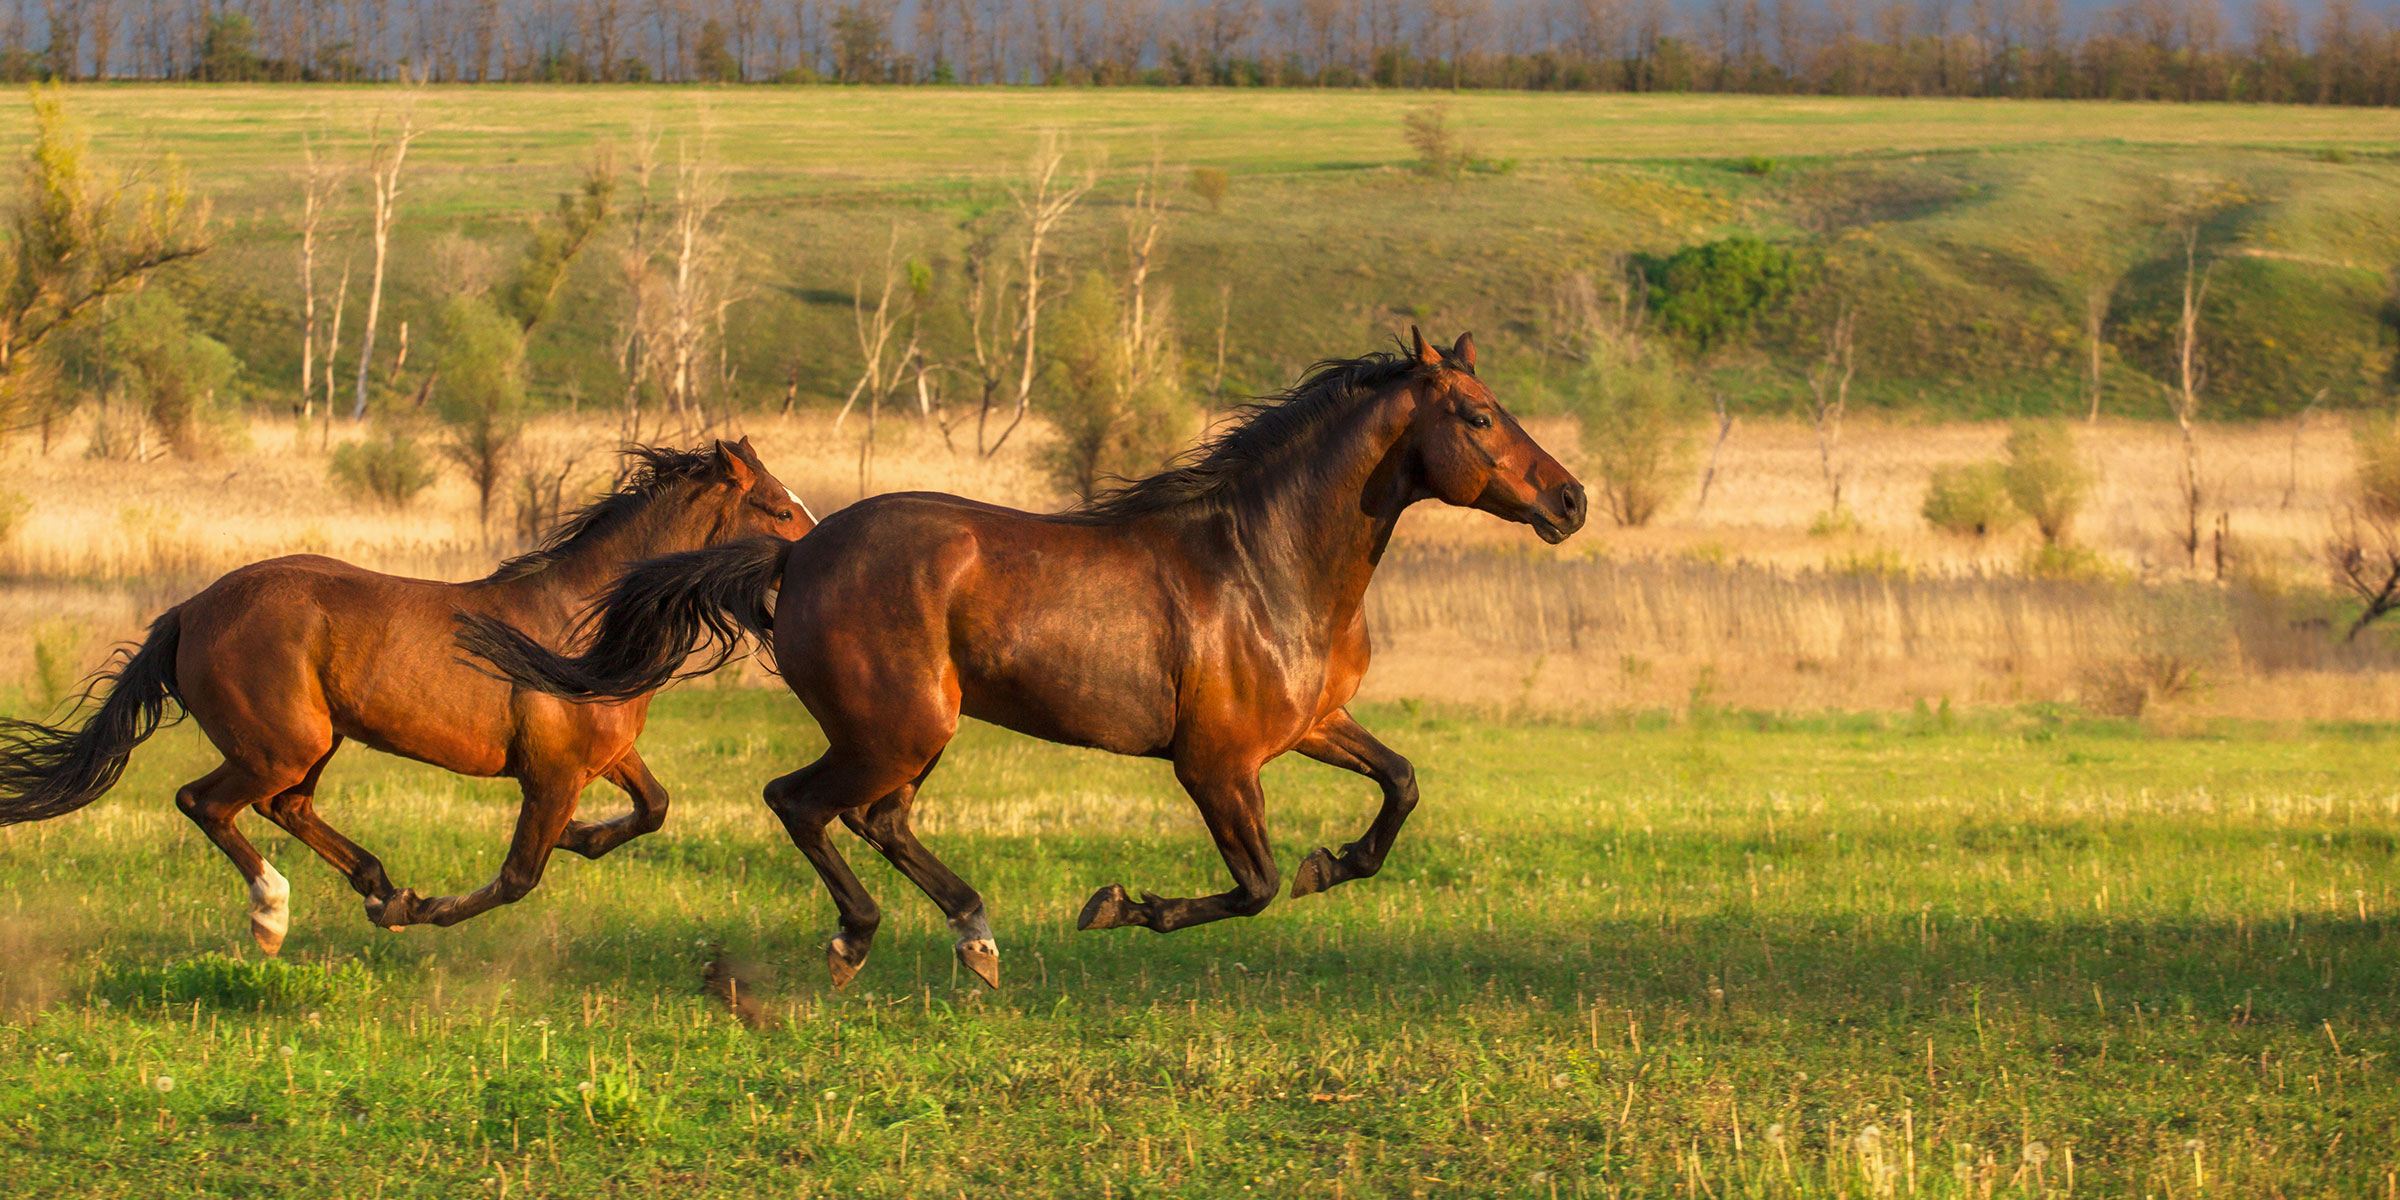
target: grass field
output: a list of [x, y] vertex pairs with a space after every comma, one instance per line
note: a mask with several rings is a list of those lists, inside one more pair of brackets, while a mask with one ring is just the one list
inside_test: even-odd
[[[1410, 707], [1361, 714], [1418, 765], [1427, 798], [1383, 877], [1177, 936], [1074, 934], [1073, 913], [1097, 884], [1214, 891], [1222, 870], [1164, 770], [970, 728], [927, 790], [927, 835], [991, 900], [1007, 985], [988, 995], [960, 978], [933, 910], [860, 846], [853, 855], [888, 913], [876, 956], [851, 993], [830, 993], [817, 960], [831, 906], [754, 796], [761, 780], [813, 754], [816, 734], [785, 695], [698, 687], [661, 702], [645, 750], [678, 799], [668, 829], [597, 864], [563, 861], [531, 899], [463, 927], [386, 935], [301, 847], [260, 837], [295, 884], [295, 931], [280, 967], [247, 950], [238, 882], [165, 798], [207, 763], [188, 727], [160, 737], [112, 798], [64, 821], [1, 831], [0, 1191], [23, 1195], [590, 1196], [1599, 1196], [1902, 1195], [2389, 1196], [2400, 1168], [2400, 904], [2390, 730], [2226, 726], [2174, 740], [2034, 711], [1786, 721], [1704, 709], [1687, 720], [1512, 726]], [[337, 759], [322, 799], [329, 814], [420, 890], [471, 887], [493, 868], [514, 805], [501, 790], [358, 752]], [[1306, 763], [1269, 771], [1272, 822], [1283, 862], [1364, 824], [1370, 792], [1352, 777]], [[775, 968], [765, 994], [782, 1028], [747, 1031], [699, 995], [699, 966], [717, 945]]]

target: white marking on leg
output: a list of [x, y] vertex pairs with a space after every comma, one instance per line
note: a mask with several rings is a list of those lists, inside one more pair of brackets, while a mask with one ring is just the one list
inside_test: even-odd
[[262, 861], [259, 875], [249, 882], [250, 914], [254, 937], [263, 950], [271, 954], [278, 950], [288, 932], [290, 887], [288, 881], [269, 864]]

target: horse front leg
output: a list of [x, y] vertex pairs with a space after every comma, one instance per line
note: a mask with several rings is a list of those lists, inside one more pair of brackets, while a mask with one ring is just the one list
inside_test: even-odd
[[556, 847], [595, 860], [628, 841], [662, 828], [668, 814], [669, 794], [648, 770], [636, 751], [630, 748], [602, 776], [627, 794], [633, 806], [629, 813], [603, 822], [569, 821]]
[[1094, 893], [1079, 915], [1078, 928], [1087, 930], [1139, 925], [1161, 933], [1236, 916], [1253, 916], [1264, 910], [1278, 894], [1279, 876], [1265, 829], [1263, 795], [1255, 769], [1221, 773], [1178, 763], [1178, 776], [1194, 800], [1237, 886], [1230, 891], [1197, 898], [1166, 898], [1146, 891], [1137, 903], [1121, 885], [1111, 885]]
[[1383, 789], [1383, 804], [1367, 830], [1337, 854], [1321, 846], [1306, 857], [1297, 869], [1290, 891], [1293, 899], [1321, 892], [1337, 884], [1374, 875], [1379, 871], [1419, 798], [1412, 764], [1358, 725], [1345, 709], [1330, 714], [1294, 748], [1309, 758], [1372, 778]]

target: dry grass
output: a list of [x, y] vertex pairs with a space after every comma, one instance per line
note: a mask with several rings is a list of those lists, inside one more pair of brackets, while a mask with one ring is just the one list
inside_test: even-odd
[[[2202, 443], [2212, 517], [2225, 516], [2223, 567], [2212, 542], [2195, 568], [2175, 541], [2173, 430], [2125, 422], [2075, 427], [2097, 483], [2073, 539], [2099, 556], [2099, 573], [2084, 580], [2032, 580], [2023, 569], [2039, 540], [2028, 526], [1980, 540], [1937, 533], [1917, 515], [1928, 477], [1940, 465], [1997, 457], [2007, 429], [1999, 424], [1855, 426], [1845, 438], [1846, 499], [1856, 523], [1827, 536], [1815, 437], [1800, 424], [1748, 420], [1735, 427], [1704, 509], [1693, 479], [1647, 529], [1595, 527], [1556, 550], [1482, 514], [1423, 506], [1407, 519], [1373, 596], [1379, 659], [1366, 690], [1374, 698], [1425, 698], [1551, 713], [1715, 705], [1795, 709], [2076, 702], [2110, 712], [2341, 719], [2400, 718], [2400, 690], [2379, 647], [2337, 647], [2318, 549], [2345, 493], [2354, 453], [2346, 426], [2325, 420], [2208, 430]], [[448, 477], [403, 512], [348, 501], [330, 491], [319, 441], [280, 422], [256, 422], [240, 448], [212, 460], [125, 464], [89, 459], [76, 439], [10, 448], [6, 471], [33, 509], [0, 553], [0, 571], [16, 581], [0, 594], [0, 675], [38, 698], [37, 644], [86, 668], [159, 609], [235, 565], [284, 553], [329, 553], [381, 570], [445, 578], [471, 578], [520, 545], [504, 529], [486, 537], [465, 482]], [[988, 461], [907, 420], [886, 422], [863, 480], [858, 432], [811, 416], [751, 419], [743, 427], [773, 468], [822, 514], [870, 492], [932, 488], [1040, 510], [1060, 502], [1035, 466], [1037, 436]], [[573, 464], [578, 492], [606, 483], [614, 425], [555, 416], [528, 436], [529, 461]], [[1535, 420], [1534, 434], [1579, 466], [1572, 424]]]

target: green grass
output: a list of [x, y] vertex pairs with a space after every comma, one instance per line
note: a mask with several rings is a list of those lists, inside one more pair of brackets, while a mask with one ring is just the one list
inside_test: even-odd
[[[851, 993], [830, 993], [817, 960], [831, 906], [754, 797], [759, 782], [814, 753], [815, 731], [779, 693], [691, 690], [659, 704], [645, 752], [677, 798], [668, 829], [596, 864], [565, 858], [532, 898], [456, 929], [382, 934], [303, 848], [253, 831], [295, 884], [295, 930], [282, 965], [255, 961], [235, 876], [165, 799], [208, 763], [187, 726], [147, 748], [118, 794], [67, 820], [0, 832], [0, 977], [17, 1008], [0, 1028], [0, 1191], [37, 1194], [1093, 1196], [1715, 1195], [2063, 1195], [2094, 1195], [2385, 1195], [2400, 1164], [2400, 1006], [2392, 730], [2224, 728], [2177, 739], [2051, 714], [1787, 720], [1726, 714], [1539, 726], [1397, 707], [1361, 714], [1419, 766], [1427, 798], [1383, 877], [1178, 935], [1072, 932], [1083, 896], [1112, 880], [1178, 894], [1221, 888], [1222, 870], [1164, 769], [969, 728], [932, 781], [922, 810], [929, 841], [989, 897], [1004, 955], [1005, 989], [986, 994], [955, 971], [937, 915], [871, 853], [844, 839], [888, 916], [875, 956]], [[330, 770], [323, 808], [419, 890], [471, 887], [493, 870], [513, 805], [504, 790], [353, 751]], [[1371, 790], [1355, 778], [1304, 762], [1270, 769], [1271, 818], [1284, 864], [1363, 825]], [[698, 995], [699, 966], [717, 944], [777, 968], [767, 996], [789, 1027], [750, 1033]]]
[[[623, 161], [640, 128], [667, 134], [666, 160], [704, 130], [734, 199], [724, 228], [744, 294], [727, 319], [734, 394], [746, 405], [778, 404], [789, 377], [811, 403], [841, 398], [857, 375], [852, 296], [875, 290], [888, 240], [934, 269], [925, 345], [939, 362], [968, 360], [961, 293], [967, 224], [1008, 205], [1003, 185], [1044, 130], [1061, 130], [1103, 184], [1062, 230], [1059, 281], [1107, 268], [1121, 248], [1122, 201], [1150, 161], [1224, 168], [1232, 180], [1221, 214], [1178, 186], [1159, 270], [1192, 363], [1213, 362], [1221, 301], [1227, 305], [1229, 395], [1279, 389], [1316, 358], [1365, 351], [1414, 322], [1444, 336], [1475, 330], [1491, 377], [1518, 406], [1540, 409], [1572, 387], [1578, 365], [1559, 354], [1561, 283], [1578, 273], [1608, 280], [1619, 257], [1752, 233], [1821, 251], [1827, 269], [1778, 317], [1702, 365], [1733, 403], [1750, 410], [1789, 410], [1832, 311], [1846, 300], [1858, 311], [1861, 402], [1936, 415], [1984, 417], [2082, 409], [2083, 298], [2094, 281], [2113, 283], [2107, 407], [2122, 416], [2161, 417], [2182, 260], [2165, 215], [2177, 192], [2203, 185], [2235, 199], [2209, 226], [2208, 250], [2225, 257], [2206, 324], [2213, 415], [2288, 413], [2325, 388], [2332, 407], [2382, 403], [2396, 372], [2389, 274], [2400, 259], [2400, 113], [2324, 107], [1493, 93], [1457, 96], [1339, 91], [588, 87], [439, 88], [425, 95], [396, 240], [390, 319], [425, 328], [458, 281], [440, 277], [437, 241], [462, 234], [506, 261], [595, 144], [611, 141]], [[172, 152], [217, 206], [220, 247], [171, 281], [196, 320], [243, 356], [251, 396], [275, 403], [298, 377], [299, 302], [292, 214], [302, 138], [315, 130], [338, 162], [356, 161], [370, 120], [398, 98], [390, 87], [95, 86], [70, 94], [104, 153], [123, 161]], [[530, 352], [534, 391], [547, 402], [605, 404], [621, 393], [612, 351], [622, 304], [613, 251], [587, 256]], [[1402, 116], [1444, 102], [1474, 154], [1512, 169], [1441, 182], [1411, 172]], [[351, 189], [326, 267], [328, 288], [346, 253], [363, 272], [363, 193]], [[0, 105], [0, 145], [23, 136], [25, 111]]]

